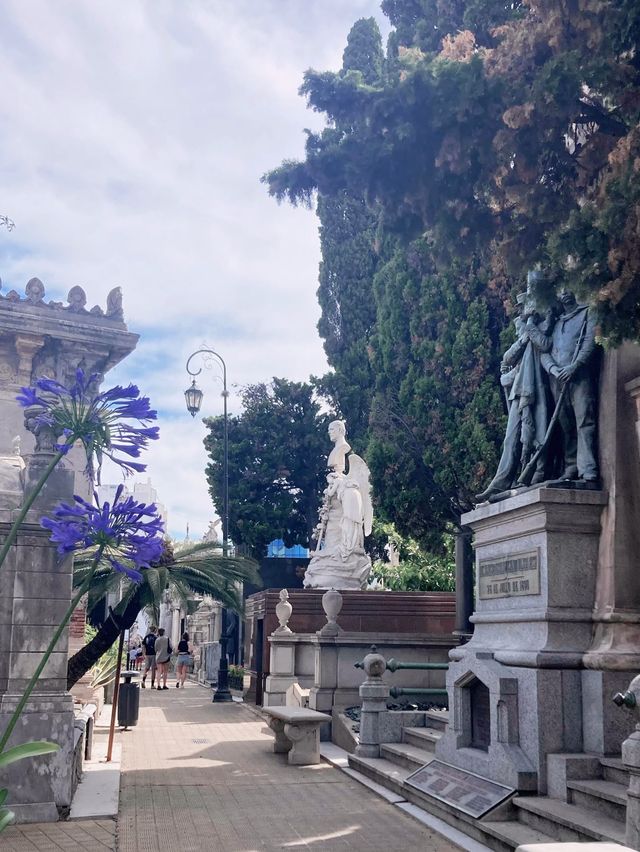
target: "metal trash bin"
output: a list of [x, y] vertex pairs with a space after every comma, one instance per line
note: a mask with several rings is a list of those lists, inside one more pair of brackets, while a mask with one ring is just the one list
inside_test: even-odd
[[120, 682], [118, 700], [118, 726], [125, 729], [136, 725], [138, 720], [139, 713], [140, 691], [138, 683], [132, 682], [133, 678], [139, 677], [139, 672], [127, 670], [121, 673], [122, 682]]

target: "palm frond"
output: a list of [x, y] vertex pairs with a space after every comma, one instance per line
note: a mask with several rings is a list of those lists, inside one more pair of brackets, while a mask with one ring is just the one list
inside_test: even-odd
[[[210, 543], [202, 542], [180, 551], [171, 561], [142, 570], [143, 579], [139, 586], [114, 571], [108, 563], [99, 564], [89, 591], [94, 601], [124, 585], [124, 595], [117, 608], [124, 607], [134, 593], [138, 593], [142, 607], [157, 624], [163, 594], [169, 586], [173, 595], [186, 604], [196, 594], [210, 596], [229, 608], [242, 613], [241, 584], [247, 582], [258, 587], [262, 585], [256, 561], [242, 557], [225, 557], [220, 554], [220, 550]], [[86, 577], [91, 565], [90, 555], [81, 553], [76, 556], [74, 567], [74, 586], [79, 586]]]

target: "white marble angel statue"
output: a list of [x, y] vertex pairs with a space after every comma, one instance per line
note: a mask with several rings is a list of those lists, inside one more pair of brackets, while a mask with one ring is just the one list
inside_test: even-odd
[[[319, 514], [320, 520], [316, 529], [317, 545], [305, 574], [304, 583], [305, 588], [333, 588], [339, 590], [360, 590], [365, 588], [371, 567], [371, 561], [364, 549], [364, 536], [370, 534], [372, 522], [372, 509], [368, 467], [362, 458], [355, 454], [345, 455], [350, 448], [345, 439], [344, 421], [334, 421], [329, 428], [329, 434], [336, 445], [328, 460], [330, 470]], [[345, 457], [348, 463], [348, 472], [344, 473]]]

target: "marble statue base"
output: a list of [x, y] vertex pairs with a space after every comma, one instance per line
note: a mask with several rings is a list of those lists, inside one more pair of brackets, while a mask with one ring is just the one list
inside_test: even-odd
[[351, 553], [346, 560], [342, 560], [339, 554], [322, 550], [313, 553], [304, 577], [304, 587], [311, 589], [355, 590], [359, 591], [365, 589], [371, 569], [371, 559], [364, 551]]
[[611, 718], [609, 689], [618, 683], [599, 684], [584, 667], [584, 658], [592, 640], [601, 515], [608, 498], [606, 492], [541, 488], [526, 491], [496, 504], [484, 505], [462, 517], [462, 523], [472, 528], [474, 536], [476, 588], [473, 638], [466, 644], [452, 650], [447, 678], [450, 712], [449, 730], [436, 746], [437, 758], [520, 790], [544, 794], [547, 790], [547, 759], [551, 754], [591, 751], [610, 754], [618, 750], [627, 732], [611, 728], [612, 737], [606, 738], [598, 721]]

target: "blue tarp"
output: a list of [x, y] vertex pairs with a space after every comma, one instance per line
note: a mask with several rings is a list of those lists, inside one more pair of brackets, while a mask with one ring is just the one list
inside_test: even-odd
[[283, 539], [276, 539], [267, 545], [267, 558], [308, 558], [309, 554], [309, 550], [298, 544], [291, 547], [286, 548]]

